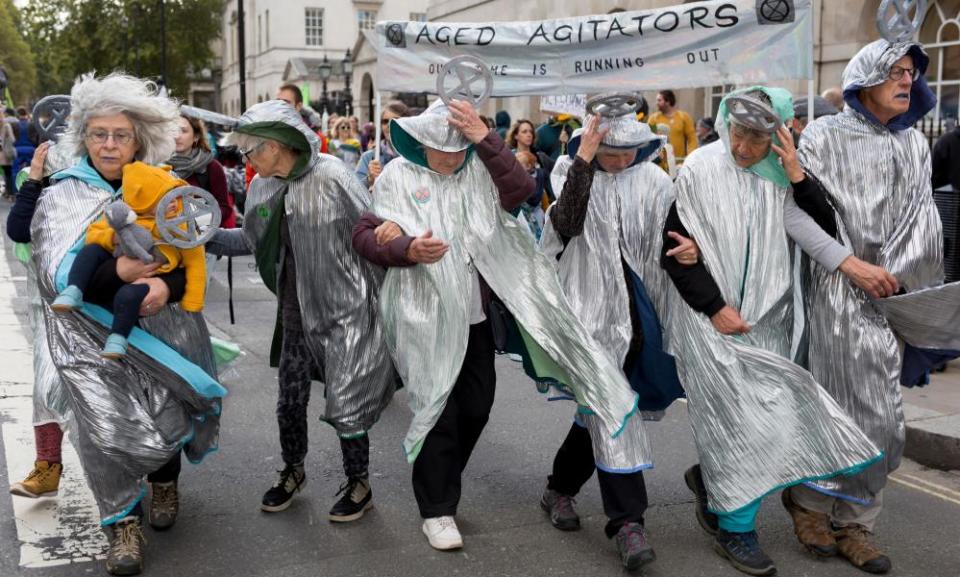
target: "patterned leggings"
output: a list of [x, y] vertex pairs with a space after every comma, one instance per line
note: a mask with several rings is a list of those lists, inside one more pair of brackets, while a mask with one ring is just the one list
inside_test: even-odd
[[[311, 389], [311, 376], [314, 362], [302, 331], [298, 327], [289, 329], [286, 324], [284, 328], [279, 367], [279, 391], [276, 413], [278, 422], [281, 450], [284, 463], [288, 465], [295, 465], [303, 462], [308, 450], [308, 434], [307, 413]], [[348, 439], [340, 438], [344, 472], [348, 478], [366, 478], [368, 474], [369, 456], [369, 437], [365, 434], [359, 437]]]

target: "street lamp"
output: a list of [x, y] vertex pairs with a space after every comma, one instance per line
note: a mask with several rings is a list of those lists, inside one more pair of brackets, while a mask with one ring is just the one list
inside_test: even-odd
[[332, 64], [329, 62], [326, 54], [324, 54], [323, 61], [317, 66], [322, 83], [322, 97], [321, 101], [322, 113], [324, 114], [328, 112], [328, 103], [327, 82], [331, 75], [332, 71]]
[[352, 116], [352, 96], [350, 88], [350, 84], [352, 77], [353, 64], [350, 49], [348, 48], [342, 63], [345, 85], [345, 89], [344, 94], [346, 102], [345, 104], [347, 116]]

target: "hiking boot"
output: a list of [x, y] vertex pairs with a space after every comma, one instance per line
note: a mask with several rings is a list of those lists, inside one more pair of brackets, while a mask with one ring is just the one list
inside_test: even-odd
[[455, 522], [454, 517], [450, 516], [442, 516], [440, 517], [424, 519], [422, 530], [427, 537], [430, 545], [435, 549], [440, 550], [448, 550], [459, 549], [463, 547], [462, 537]]
[[794, 501], [789, 488], [781, 492], [781, 501], [793, 520], [795, 533], [800, 543], [810, 551], [820, 557], [830, 557], [837, 554], [837, 542], [830, 524], [829, 515], [808, 510], [800, 506]]
[[835, 532], [839, 553], [848, 560], [856, 567], [869, 573], [880, 574], [889, 572], [892, 567], [891, 560], [871, 541], [872, 533], [862, 526], [858, 525], [852, 525], [847, 527], [842, 527]]
[[111, 532], [109, 549], [106, 564], [107, 571], [112, 575], [128, 576], [140, 574], [143, 570], [143, 553], [142, 548], [145, 543], [141, 528], [141, 522], [138, 517], [128, 516], [110, 527]]
[[699, 463], [686, 470], [684, 474], [684, 479], [688, 487], [694, 494], [696, 498], [696, 516], [699, 524], [709, 535], [716, 535], [719, 527], [719, 523], [717, 515], [708, 510], [708, 495], [702, 477], [701, 469]]
[[719, 528], [714, 543], [714, 550], [721, 556], [727, 559], [733, 567], [749, 575], [764, 576], [773, 575], [777, 572], [772, 560], [761, 549], [756, 531], [740, 533], [731, 533]]
[[338, 490], [337, 495], [344, 494], [335, 504], [328, 514], [328, 519], [333, 522], [347, 522], [356, 520], [362, 517], [366, 511], [373, 508], [372, 497], [372, 492], [368, 478], [351, 478]]
[[580, 529], [580, 519], [574, 508], [575, 501], [573, 497], [565, 495], [556, 491], [546, 488], [542, 496], [540, 503], [541, 507], [549, 516], [551, 524], [556, 528], [562, 531], [572, 531]]
[[162, 482], [151, 483], [151, 500], [149, 508], [149, 523], [151, 527], [157, 530], [166, 530], [173, 526], [176, 521], [179, 508], [178, 489], [176, 481], [160, 483]]
[[45, 461], [36, 461], [34, 468], [23, 481], [15, 483], [10, 486], [10, 494], [31, 498], [57, 496], [62, 470], [62, 463], [49, 463]]
[[656, 557], [653, 549], [648, 542], [644, 528], [639, 522], [629, 522], [621, 526], [615, 538], [617, 547], [623, 566], [629, 571], [635, 571], [644, 565], [654, 561]]
[[305, 471], [302, 463], [298, 465], [287, 465], [282, 471], [278, 471], [279, 477], [275, 484], [263, 495], [261, 509], [266, 512], [279, 512], [288, 508], [295, 494], [301, 491], [306, 483]]

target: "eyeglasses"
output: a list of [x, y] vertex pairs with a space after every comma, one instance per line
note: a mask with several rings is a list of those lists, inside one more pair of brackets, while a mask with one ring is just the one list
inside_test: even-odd
[[104, 145], [111, 137], [115, 144], [121, 146], [125, 146], [134, 141], [134, 134], [126, 131], [110, 132], [103, 130], [96, 130], [84, 134], [85, 139], [98, 145]]
[[896, 81], [900, 81], [904, 74], [908, 73], [911, 80], [916, 82], [919, 78], [921, 73], [919, 69], [915, 67], [913, 68], [906, 68], [898, 66], [892, 66], [888, 75], [889, 79]]
[[250, 160], [250, 156], [263, 146], [267, 142], [261, 142], [252, 148], [246, 151], [240, 151], [240, 154], [249, 161]]

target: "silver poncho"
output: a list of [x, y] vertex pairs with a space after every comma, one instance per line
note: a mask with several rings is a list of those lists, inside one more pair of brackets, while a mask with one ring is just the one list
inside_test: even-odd
[[[382, 324], [378, 316], [378, 291], [384, 272], [354, 253], [351, 243], [353, 226], [370, 204], [370, 193], [358, 182], [354, 172], [331, 155], [318, 155], [319, 139], [302, 121], [295, 110], [281, 101], [269, 101], [252, 107], [240, 118], [239, 129], [261, 122], [281, 122], [300, 131], [311, 146], [310, 158], [300, 174], [288, 179], [272, 177], [255, 179], [251, 184], [245, 209], [244, 232], [252, 247], [259, 247], [266, 239], [270, 218], [282, 201], [297, 270], [296, 287], [305, 339], [318, 366], [323, 367], [326, 390], [324, 420], [333, 426], [341, 437], [361, 435], [371, 428], [390, 401], [396, 385], [391, 359], [383, 339]], [[277, 272], [282, 270], [285, 251], [282, 247]]]
[[[541, 240], [541, 249], [557, 266], [559, 277], [566, 296], [577, 316], [603, 348], [613, 364], [623, 367], [633, 335], [627, 277], [623, 262], [641, 279], [663, 327], [668, 321], [669, 280], [659, 265], [662, 226], [673, 200], [672, 183], [664, 171], [646, 161], [660, 150], [664, 139], [653, 134], [646, 124], [638, 122], [632, 114], [605, 122], [609, 129], [602, 143], [607, 146], [637, 149], [636, 163], [616, 175], [598, 169], [594, 174], [582, 234], [569, 240], [566, 246], [554, 227], [549, 210]], [[606, 471], [632, 471], [650, 464], [651, 449], [637, 443], [647, 435], [637, 439], [625, 433], [613, 442], [608, 435], [596, 434], [590, 416], [580, 414], [576, 421], [590, 429], [597, 466]], [[573, 161], [573, 146], [570, 154], [559, 158], [551, 175], [553, 189], [559, 198]], [[578, 128], [571, 141], [576, 144], [583, 130]]]
[[[836, 211], [843, 242], [860, 259], [886, 268], [909, 293], [943, 283], [943, 245], [941, 222], [932, 197], [930, 151], [925, 137], [915, 129], [892, 130], [872, 121], [848, 104], [843, 113], [817, 120], [804, 130], [799, 153], [804, 169], [820, 181]], [[812, 263], [804, 292], [808, 309], [810, 371], [876, 445], [884, 451], [884, 459], [858, 475], [821, 482], [814, 487], [858, 502], [869, 502], [885, 486], [887, 474], [899, 466], [906, 437], [899, 381], [903, 351], [891, 326], [865, 294], [838, 271], [830, 272]], [[919, 46], [907, 43], [893, 45], [881, 40], [867, 46], [849, 63], [844, 73], [844, 92], [881, 83], [887, 78], [891, 64]], [[944, 324], [952, 316], [931, 311], [921, 302], [930, 298], [929, 293], [891, 298], [890, 305], [899, 311], [899, 319], [909, 319], [911, 309], [929, 319], [932, 327], [940, 324], [946, 337], [957, 333], [957, 327]], [[952, 298], [939, 303], [956, 311], [958, 302], [955, 289]]]
[[38, 285], [43, 304], [49, 351], [66, 392], [73, 419], [69, 427], [91, 489], [97, 501], [103, 524], [112, 523], [129, 513], [144, 494], [141, 477], [164, 466], [181, 448], [189, 459], [196, 462], [218, 446], [220, 399], [226, 392], [215, 379], [215, 367], [208, 333], [202, 314], [184, 312], [174, 303], [156, 315], [141, 319], [141, 327], [131, 332], [128, 356], [119, 362], [99, 356], [109, 330], [109, 313], [86, 303], [81, 313], [55, 314], [48, 305], [64, 286], [73, 255], [82, 245], [87, 226], [100, 217], [104, 207], [116, 197], [113, 192], [72, 176], [46, 189], [38, 202], [32, 225], [33, 260], [38, 272]]
[[689, 400], [689, 414], [712, 511], [733, 512], [781, 487], [852, 470], [880, 456], [878, 450], [807, 371], [790, 361], [793, 308], [792, 246], [784, 229], [783, 206], [787, 189], [736, 165], [727, 147], [728, 136], [723, 125], [720, 130], [722, 140], [696, 150], [688, 157], [675, 184], [678, 213], [693, 238], [698, 242], [702, 257], [725, 299], [753, 329], [746, 335], [726, 336], [715, 330], [707, 317], [678, 301], [672, 312], [672, 339], [681, 378]]
[[[619, 368], [575, 316], [558, 281], [555, 265], [538, 250], [532, 237], [510, 214], [501, 209], [497, 187], [481, 161], [472, 153], [454, 175], [441, 175], [402, 156], [386, 166], [375, 186], [373, 211], [377, 216], [397, 223], [408, 235], [419, 236], [429, 229], [451, 247], [438, 263], [388, 269], [380, 297], [386, 337], [400, 374], [409, 391], [414, 416], [403, 445], [409, 461], [414, 461], [426, 436], [440, 416], [463, 363], [468, 338], [471, 285], [474, 267], [506, 305], [524, 331], [575, 381], [571, 385], [579, 403], [595, 412], [609, 436], [620, 432], [636, 409], [636, 397]], [[418, 117], [398, 119], [394, 128], [425, 146], [444, 151], [465, 150], [469, 144], [457, 131], [448, 126], [445, 107], [434, 106]]]

